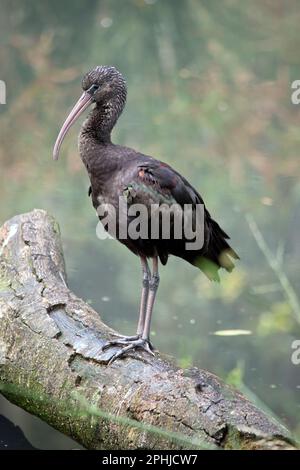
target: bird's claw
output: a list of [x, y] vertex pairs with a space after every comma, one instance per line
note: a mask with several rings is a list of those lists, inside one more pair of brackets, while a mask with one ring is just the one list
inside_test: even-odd
[[[107, 342], [102, 348], [103, 352], [111, 347], [128, 345], [128, 344], [139, 340], [142, 339], [141, 335], [137, 334], [133, 336], [129, 336], [123, 335], [117, 333], [113, 333], [112, 336], [118, 338], [118, 339]], [[150, 340], [143, 340], [147, 342], [152, 352], [157, 351]]]
[[133, 351], [140, 349], [145, 351], [153, 356], [155, 355], [153, 351], [153, 347], [149, 340], [144, 339], [140, 338], [131, 341], [127, 340], [121, 340], [111, 341], [104, 345], [102, 348], [103, 351], [115, 346], [125, 346], [119, 351], [112, 355], [112, 356], [108, 362], [108, 366], [117, 359], [122, 357], [126, 357], [128, 352]]
[[122, 341], [128, 342], [131, 341], [138, 340], [141, 336], [137, 334], [132, 336], [128, 336], [119, 334], [117, 333], [113, 333], [112, 336], [118, 338]]

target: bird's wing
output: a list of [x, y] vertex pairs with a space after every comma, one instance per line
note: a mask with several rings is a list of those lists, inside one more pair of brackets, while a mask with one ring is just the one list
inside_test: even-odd
[[[229, 237], [211, 216], [205, 206], [202, 198], [192, 185], [174, 169], [165, 163], [150, 158], [136, 163], [135, 168], [134, 177], [132, 182], [133, 194], [133, 203], [137, 200], [147, 205], [150, 203], [161, 203], [165, 202], [171, 204], [176, 203], [183, 207], [186, 203], [195, 206], [197, 203], [203, 205], [204, 211], [203, 229], [204, 231], [204, 244], [202, 249], [198, 252], [189, 252], [182, 249], [181, 245], [170, 240], [168, 244], [168, 249], [170, 254], [175, 254], [198, 266], [212, 279], [218, 279], [217, 270], [222, 267], [229, 271], [233, 269], [234, 265], [230, 258], [238, 259], [238, 255], [232, 250], [227, 241]], [[213, 266], [207, 264], [207, 260], [213, 263]], [[202, 262], [202, 256], [206, 260], [204, 264]]]
[[203, 204], [203, 201], [201, 197], [183, 177], [171, 167], [165, 163], [154, 160], [146, 163], [142, 163], [138, 166], [137, 179], [141, 185], [144, 185], [155, 190], [158, 194], [167, 195], [171, 197], [173, 201], [183, 207], [186, 204], [197, 204], [195, 203]]

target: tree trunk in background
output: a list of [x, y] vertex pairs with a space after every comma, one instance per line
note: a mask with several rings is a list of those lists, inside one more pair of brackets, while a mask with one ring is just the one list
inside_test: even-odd
[[141, 352], [139, 358], [130, 358], [119, 360], [108, 366], [107, 362], [115, 350], [102, 351], [102, 347], [114, 332], [101, 321], [98, 313], [71, 292], [66, 285], [66, 275], [58, 224], [45, 211], [35, 210], [30, 213], [14, 217], [3, 225], [0, 231], [0, 392], [12, 402], [44, 420], [54, 427], [90, 449], [189, 449], [206, 448], [279, 449], [295, 448], [289, 437], [288, 431], [263, 413], [238, 392], [207, 371], [195, 369], [181, 370], [160, 354], [153, 358]]

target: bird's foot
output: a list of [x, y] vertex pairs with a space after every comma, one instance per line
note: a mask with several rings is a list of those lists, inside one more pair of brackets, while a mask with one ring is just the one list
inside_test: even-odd
[[153, 356], [155, 355], [153, 351], [153, 347], [151, 343], [147, 340], [140, 337], [138, 339], [130, 340], [121, 340], [110, 341], [102, 347], [103, 352], [104, 351], [112, 347], [119, 346], [125, 346], [121, 350], [113, 354], [111, 358], [109, 359], [108, 364], [109, 365], [117, 359], [119, 358], [126, 357], [128, 352], [135, 351], [138, 349], [145, 351]]
[[[131, 343], [136, 341], [142, 339], [142, 338], [141, 334], [137, 334], [132, 336], [122, 335], [117, 333], [113, 333], [112, 336], [118, 338], [118, 339], [110, 341], [108, 343], [103, 346], [103, 350], [107, 349], [111, 347], [118, 346], [128, 345], [128, 343]], [[150, 348], [153, 352], [156, 350], [151, 341], [149, 340], [145, 340], [143, 341], [147, 341]]]

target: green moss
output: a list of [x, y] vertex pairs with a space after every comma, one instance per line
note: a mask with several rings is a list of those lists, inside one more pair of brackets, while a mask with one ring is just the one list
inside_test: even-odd
[[60, 229], [60, 227], [57, 221], [53, 218], [51, 218], [52, 226], [53, 229], [55, 233], [59, 235], [61, 234]]
[[230, 426], [229, 425], [224, 441], [223, 445], [225, 450], [241, 450], [243, 447], [240, 432]]
[[0, 291], [8, 291], [11, 286], [11, 280], [7, 273], [6, 269], [1, 264], [0, 269]]

